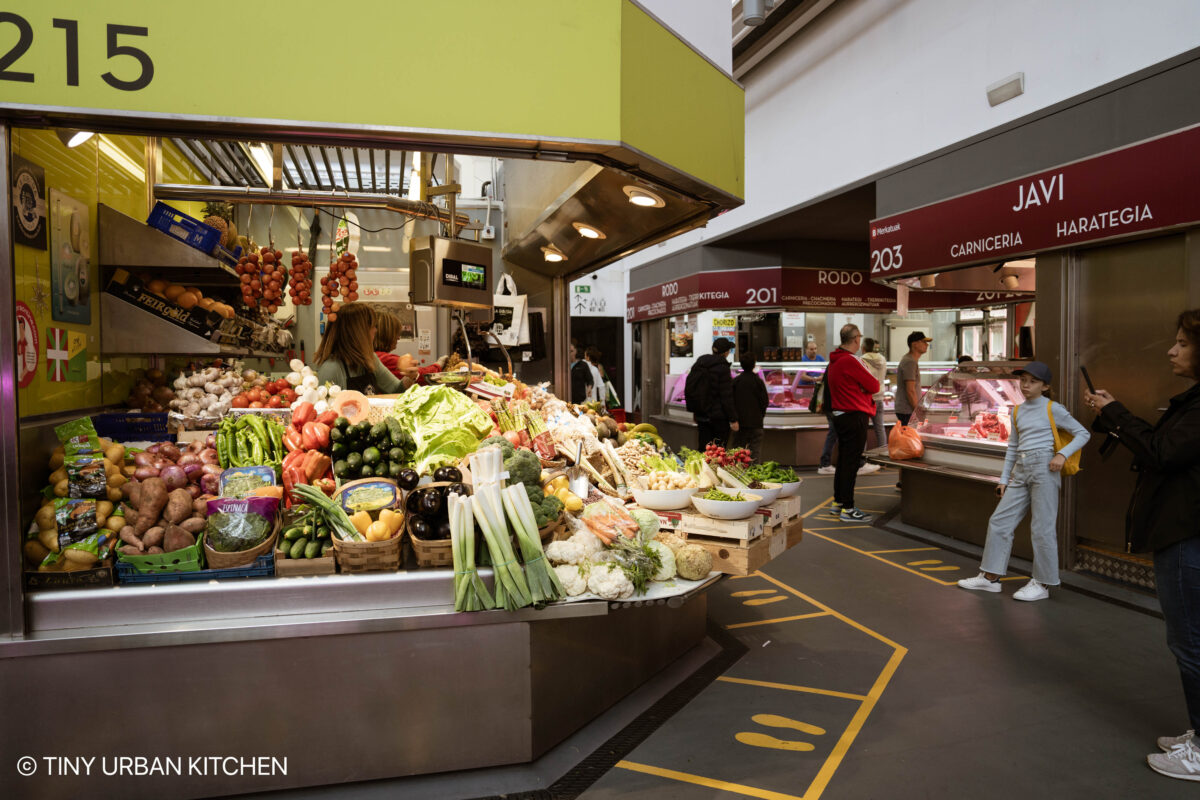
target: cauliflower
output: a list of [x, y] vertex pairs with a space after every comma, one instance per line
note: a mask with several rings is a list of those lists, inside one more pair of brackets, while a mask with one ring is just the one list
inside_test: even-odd
[[617, 600], [626, 599], [632, 596], [634, 592], [634, 586], [621, 568], [613, 562], [592, 567], [587, 584], [588, 590], [605, 600]]
[[578, 596], [588, 591], [588, 578], [584, 570], [579, 566], [571, 564], [563, 564], [554, 567], [555, 572], [567, 596]]
[[657, 552], [660, 558], [661, 564], [659, 568], [655, 573], [652, 580], [657, 581], [664, 581], [669, 580], [676, 575], [675, 557], [672, 551], [668, 545], [659, 541], [651, 541], [647, 545]]
[[712, 556], [708, 551], [698, 545], [692, 544], [687, 544], [675, 552], [676, 569], [680, 578], [691, 580], [701, 580], [707, 577], [712, 568]]
[[604, 550], [603, 542], [593, 533], [585, 528], [581, 528], [576, 531], [568, 541], [577, 542], [584, 555], [584, 560], [592, 560], [594, 556], [600, 553]]
[[545, 549], [545, 556], [552, 565], [576, 565], [586, 562], [588, 559], [579, 542], [570, 539], [551, 542]]

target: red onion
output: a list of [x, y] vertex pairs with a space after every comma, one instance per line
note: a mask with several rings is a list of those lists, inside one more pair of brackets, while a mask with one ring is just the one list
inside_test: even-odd
[[135, 471], [134, 478], [139, 481], [154, 477], [158, 477], [160, 470], [152, 466], [139, 466]]
[[219, 457], [215, 449], [206, 449], [200, 452], [200, 460], [205, 464], [219, 464]]
[[193, 483], [185, 487], [188, 490], [192, 497], [194, 499], [198, 498], [202, 493], [201, 487], [198, 485]]
[[155, 443], [146, 448], [146, 452], [153, 454], [157, 454], [161, 447], [163, 443]]
[[173, 462], [167, 459], [159, 457], [157, 457], [152, 460], [151, 465], [155, 468], [160, 471], [169, 466], [174, 466]]
[[168, 459], [173, 462], [177, 462], [181, 455], [179, 448], [175, 444], [169, 443], [164, 443], [160, 449], [158, 454], [164, 458]]
[[205, 445], [201, 440], [197, 439], [189, 443], [187, 447], [187, 451], [191, 453], [199, 453], [203, 449]]
[[218, 464], [203, 464], [201, 468], [204, 475], [210, 475], [219, 476], [223, 470], [221, 468]]
[[181, 455], [177, 462], [181, 466], [185, 466], [191, 464], [197, 464], [201, 463], [200, 456], [194, 452], [188, 452]]
[[215, 434], [209, 434], [205, 441], [205, 447], [216, 449], [216, 439]]
[[171, 465], [162, 469], [159, 476], [164, 482], [168, 489], [172, 490], [184, 487], [188, 482], [188, 477], [184, 469], [175, 465]]
[[202, 465], [197, 462], [192, 462], [194, 463], [182, 464], [180, 466], [188, 477], [190, 479], [202, 473]]
[[215, 495], [219, 494], [219, 481], [218, 476], [214, 474], [206, 473], [201, 478], [200, 486], [203, 493]]
[[153, 455], [148, 452], [142, 452], [135, 454], [133, 458], [135, 466], [140, 467], [152, 466], [155, 459], [154, 455]]

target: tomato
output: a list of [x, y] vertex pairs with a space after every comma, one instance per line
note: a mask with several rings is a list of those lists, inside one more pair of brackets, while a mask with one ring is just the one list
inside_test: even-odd
[[263, 402], [256, 400], [249, 404], [248, 408], [264, 408], [265, 406]]
[[280, 408], [283, 404], [281, 397], [273, 394], [266, 402], [266, 407], [271, 408]]
[[247, 408], [249, 405], [249, 400], [245, 393], [240, 393], [233, 397], [231, 403], [231, 407], [236, 408]]
[[[268, 398], [269, 394], [265, 388], [260, 387], [255, 390], [255, 398], [260, 404], [265, 402]], [[261, 405], [258, 407], [262, 407]]]
[[284, 402], [289, 406], [296, 401], [298, 396], [294, 389], [289, 386], [281, 391], [280, 395]]
[[280, 378], [276, 383], [276, 388], [273, 394], [282, 394], [286, 390], [290, 388], [290, 385], [286, 379], [287, 378]]

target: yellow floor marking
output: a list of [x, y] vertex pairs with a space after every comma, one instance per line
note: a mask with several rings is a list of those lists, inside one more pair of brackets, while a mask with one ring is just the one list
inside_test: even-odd
[[799, 796], [786, 794], [704, 777], [623, 760], [616, 763], [616, 767], [715, 789], [767, 800], [805, 800]]
[[726, 676], [719, 676], [716, 680], [726, 682], [791, 691], [829, 696], [859, 701], [863, 701], [868, 698], [863, 695], [816, 688], [738, 678]]
[[757, 571], [748, 575], [728, 576], [725, 577], [729, 580], [737, 580], [756, 577], [759, 577], [759, 573]]
[[871, 525], [847, 525], [839, 524], [825, 527], [811, 528], [813, 527], [806, 527], [804, 531], [818, 530], [816, 531], [825, 530], [844, 530], [858, 528], [871, 528]]
[[878, 554], [901, 553], [909, 552], [934, 551], [941, 549], [936, 547], [923, 547], [921, 548], [913, 548], [889, 550], [866, 551], [870, 554]]
[[939, 571], [950, 571], [960, 569], [956, 566], [947, 565], [945, 566], [941, 566], [923, 567], [922, 570], [926, 572]]
[[783, 740], [770, 735], [756, 732], [739, 732], [734, 737], [738, 742], [748, 745], [783, 750], [802, 752], [815, 750], [815, 745], [807, 742]]
[[757, 714], [752, 717], [752, 722], [769, 727], [793, 729], [813, 735], [824, 735], [826, 730], [817, 726], [795, 720], [775, 714]]
[[831, 496], [812, 509], [802, 514], [800, 518], [805, 519], [825, 507], [835, 499]]
[[918, 561], [907, 562], [908, 566], [916, 566], [938, 564], [943, 563], [939, 560], [924, 560]]
[[1026, 576], [1021, 576], [1013, 576], [1001, 577], [997, 580], [1004, 581], [1026, 581], [1030, 579]]
[[730, 595], [733, 597], [743, 597], [764, 594], [775, 594], [777, 590], [773, 589], [764, 589], [760, 590], [747, 590], [735, 592]]
[[774, 596], [776, 597], [762, 598], [757, 598], [749, 600], [743, 602], [744, 605], [751, 606], [759, 606], [787, 600], [788, 598], [781, 596]]
[[911, 569], [906, 566], [884, 559], [867, 551], [857, 548], [836, 539], [824, 536], [814, 531], [810, 528], [805, 531], [824, 540], [833, 543], [874, 559], [888, 565], [921, 577], [944, 586], [949, 586], [955, 583], [951, 581], [943, 581], [931, 576], [917, 570]]
[[823, 611], [806, 614], [765, 620], [757, 620], [748, 622], [731, 624], [726, 626], [726, 630], [777, 623], [828, 616], [828, 612]]

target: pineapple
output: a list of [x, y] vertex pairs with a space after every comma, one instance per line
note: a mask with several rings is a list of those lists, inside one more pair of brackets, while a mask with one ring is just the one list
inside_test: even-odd
[[217, 229], [221, 234], [219, 243], [223, 247], [228, 245], [232, 241], [236, 239], [237, 233], [232, 221], [233, 215], [233, 204], [213, 201], [206, 204], [203, 210], [204, 216], [203, 223]]

